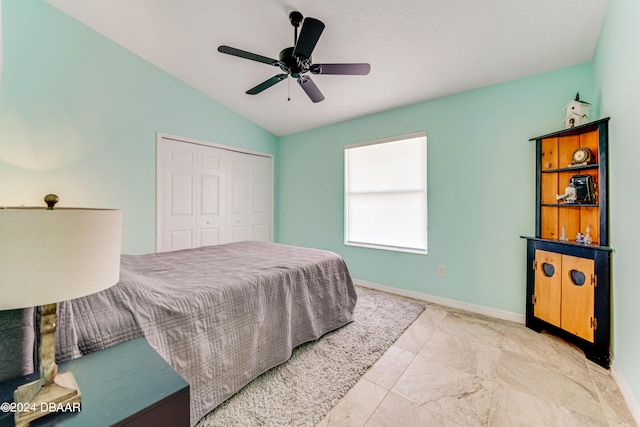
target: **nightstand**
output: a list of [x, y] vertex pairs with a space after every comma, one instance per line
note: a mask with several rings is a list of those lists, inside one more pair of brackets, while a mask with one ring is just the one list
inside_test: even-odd
[[[76, 427], [91, 427], [113, 426], [144, 427], [153, 426], [190, 427], [189, 384], [142, 338], [137, 338], [59, 365], [60, 373], [70, 369], [74, 374], [82, 394], [81, 410], [77, 412], [59, 412], [36, 420], [29, 425], [35, 427], [47, 426]], [[17, 386], [39, 378], [39, 372], [29, 375], [4, 382], [0, 386], [0, 405], [4, 402], [13, 402], [13, 391]], [[0, 427], [14, 426], [14, 414], [0, 412]]]

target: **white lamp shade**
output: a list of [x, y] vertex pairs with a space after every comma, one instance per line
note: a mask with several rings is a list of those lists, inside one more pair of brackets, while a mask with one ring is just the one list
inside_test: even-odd
[[23, 308], [55, 303], [95, 293], [115, 285], [119, 280], [121, 244], [122, 210], [62, 208], [47, 210], [43, 208], [0, 208], [0, 310]]

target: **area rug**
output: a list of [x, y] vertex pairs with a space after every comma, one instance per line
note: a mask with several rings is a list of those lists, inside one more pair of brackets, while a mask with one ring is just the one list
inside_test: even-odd
[[256, 379], [199, 421], [196, 427], [261, 426], [315, 426], [361, 377], [384, 353], [422, 312], [426, 306], [418, 302], [358, 287], [358, 298], [353, 322], [314, 341], [297, 347], [288, 361], [268, 371]]

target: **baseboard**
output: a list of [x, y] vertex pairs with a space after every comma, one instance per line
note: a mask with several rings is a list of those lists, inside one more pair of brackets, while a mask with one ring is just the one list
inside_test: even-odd
[[637, 399], [630, 387], [626, 381], [622, 372], [618, 366], [613, 360], [610, 367], [611, 371], [611, 375], [617, 384], [622, 394], [629, 409], [635, 420], [637, 425], [640, 425], [640, 404]]
[[358, 279], [354, 279], [356, 284], [363, 287], [381, 291], [419, 300], [433, 303], [449, 307], [463, 310], [513, 322], [525, 324], [525, 315], [492, 308], [473, 304], [451, 299], [440, 297], [419, 292], [394, 287]]

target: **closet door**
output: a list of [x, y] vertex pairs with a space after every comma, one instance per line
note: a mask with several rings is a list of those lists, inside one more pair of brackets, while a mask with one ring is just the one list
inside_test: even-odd
[[197, 146], [197, 158], [199, 162], [196, 204], [197, 210], [196, 226], [199, 236], [198, 246], [216, 245], [226, 241], [226, 227], [225, 198], [226, 180], [225, 173], [226, 154], [225, 150], [211, 147]]
[[222, 243], [226, 241], [225, 232], [225, 150], [221, 149], [165, 139], [161, 139], [158, 149], [159, 180], [158, 185], [158, 251], [178, 250]]
[[264, 155], [239, 152], [223, 146], [212, 146], [205, 142], [192, 140], [183, 140], [179, 137], [158, 134], [157, 159], [157, 251], [168, 251], [247, 240], [272, 241], [273, 181], [273, 169], [272, 158]]
[[251, 209], [249, 218], [251, 230], [251, 240], [272, 241], [272, 202], [273, 198], [272, 191], [273, 186], [272, 179], [272, 159], [267, 157], [259, 156], [251, 156]]
[[227, 217], [228, 221], [227, 232], [228, 242], [234, 242], [248, 240], [254, 240], [271, 241], [271, 190], [272, 186], [271, 179], [271, 159], [263, 156], [228, 151], [227, 156]]

